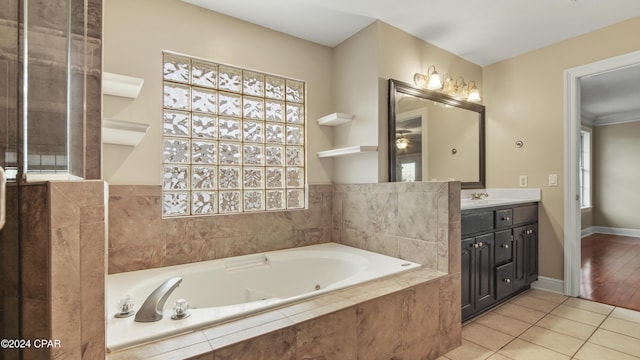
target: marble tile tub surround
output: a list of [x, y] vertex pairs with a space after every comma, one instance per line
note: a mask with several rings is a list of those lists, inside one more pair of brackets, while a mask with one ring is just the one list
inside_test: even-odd
[[188, 333], [159, 341], [107, 354], [107, 360], [138, 359], [171, 360], [175, 359], [210, 360], [253, 359], [276, 360], [313, 359], [434, 359], [461, 344], [460, 291], [460, 274], [447, 275], [431, 269], [422, 268], [378, 281], [366, 283], [261, 313], [254, 316]]
[[117, 273], [249, 254], [322, 243], [331, 242], [332, 222], [333, 185], [309, 185], [309, 208], [305, 210], [197, 217], [162, 219], [161, 212], [161, 186], [127, 185], [111, 185], [109, 201], [109, 252], [108, 263], [109, 273]]
[[23, 332], [20, 337], [27, 339], [59, 339], [64, 346], [50, 349], [32, 347], [24, 351], [24, 359], [100, 359], [105, 357], [105, 294], [104, 279], [106, 275], [105, 259], [106, 255], [106, 184], [99, 180], [85, 181], [60, 181], [23, 185], [21, 191], [21, 238], [22, 294], [21, 315]]
[[414, 182], [408, 183], [357, 184], [334, 185], [333, 216], [333, 241], [360, 248], [420, 263], [425, 267], [452, 274], [460, 271], [460, 182]]

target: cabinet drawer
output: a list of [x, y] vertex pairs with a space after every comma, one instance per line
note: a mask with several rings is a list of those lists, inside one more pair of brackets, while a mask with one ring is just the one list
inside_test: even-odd
[[530, 205], [528, 206], [517, 207], [513, 209], [513, 225], [528, 223], [537, 222], [538, 216], [538, 205]]
[[513, 222], [513, 214], [512, 209], [505, 209], [503, 210], [496, 210], [495, 213], [495, 228], [502, 228], [511, 226]]
[[496, 295], [497, 299], [500, 299], [512, 293], [513, 287], [512, 283], [513, 277], [513, 263], [511, 262], [496, 268]]
[[507, 261], [511, 261], [512, 257], [512, 232], [510, 228], [509, 230], [505, 230], [499, 231], [495, 233], [495, 262], [498, 264]]
[[465, 214], [461, 214], [461, 232], [463, 236], [466, 235], [485, 231], [489, 231], [493, 229], [493, 211], [484, 212]]

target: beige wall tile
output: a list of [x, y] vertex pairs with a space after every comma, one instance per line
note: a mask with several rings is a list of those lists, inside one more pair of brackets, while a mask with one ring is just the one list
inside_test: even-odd
[[358, 358], [364, 359], [387, 358], [397, 354], [402, 348], [401, 331], [404, 295], [402, 292], [385, 296], [374, 301], [370, 301], [357, 305], [356, 309], [357, 323], [357, 336]]
[[313, 320], [295, 326], [296, 338], [296, 359], [354, 359], [357, 357], [356, 322], [356, 315], [355, 306], [347, 309]]
[[287, 328], [233, 345], [214, 352], [214, 360], [241, 360], [268, 359], [295, 360], [295, 331], [291, 328]]
[[331, 240], [332, 230], [330, 226], [332, 213], [329, 209], [333, 201], [330, 185], [313, 185], [309, 187], [310, 202], [307, 210], [201, 217], [162, 219], [161, 210], [161, 186], [123, 185], [110, 186], [109, 220], [110, 224], [109, 239], [109, 273], [116, 273], [255, 253], [327, 242]]

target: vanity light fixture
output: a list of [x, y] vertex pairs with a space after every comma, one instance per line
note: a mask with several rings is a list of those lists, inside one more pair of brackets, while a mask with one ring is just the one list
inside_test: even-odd
[[416, 73], [414, 76], [414, 83], [419, 87], [426, 88], [430, 90], [438, 90], [445, 94], [467, 101], [474, 102], [480, 102], [481, 99], [479, 90], [474, 80], [467, 84], [463, 77], [459, 76], [455, 81], [450, 75], [445, 74], [443, 82], [440, 76], [433, 65], [428, 68], [427, 75]]
[[427, 74], [415, 73], [414, 78], [414, 82], [417, 86], [425, 88], [425, 87], [430, 90], [438, 90], [442, 88], [442, 81], [440, 76], [433, 65], [430, 65], [427, 70]]
[[474, 102], [479, 102], [481, 99], [479, 90], [476, 86], [475, 81], [471, 81], [469, 85], [468, 92], [467, 101]]

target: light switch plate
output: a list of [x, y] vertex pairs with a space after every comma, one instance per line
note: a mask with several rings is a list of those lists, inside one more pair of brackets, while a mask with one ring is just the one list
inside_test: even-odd
[[558, 175], [556, 174], [550, 174], [549, 177], [549, 186], [553, 187], [557, 187], [558, 185]]
[[527, 187], [528, 185], [528, 177], [525, 175], [521, 175], [519, 178], [519, 186], [522, 187]]

